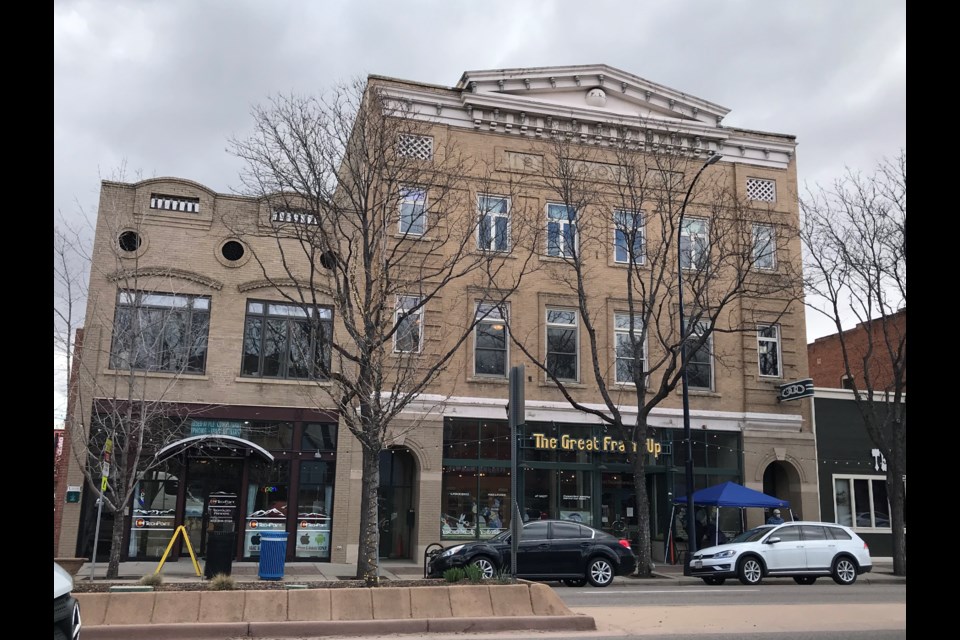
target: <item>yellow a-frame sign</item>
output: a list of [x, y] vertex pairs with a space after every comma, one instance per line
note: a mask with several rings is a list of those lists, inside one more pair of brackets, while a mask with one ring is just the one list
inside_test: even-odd
[[182, 531], [184, 542], [185, 542], [194, 566], [197, 576], [200, 577], [201, 573], [198, 562], [193, 550], [184, 526], [180, 525], [176, 529], [154, 573], [159, 573], [169, 554], [176, 538]]

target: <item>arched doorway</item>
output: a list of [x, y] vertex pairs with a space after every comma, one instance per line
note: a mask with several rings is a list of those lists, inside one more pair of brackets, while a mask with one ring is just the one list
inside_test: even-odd
[[[780, 499], [789, 501], [795, 514], [799, 505], [797, 501], [799, 494], [796, 495], [791, 480], [796, 474], [790, 465], [784, 462], [774, 461], [764, 470], [763, 481], [763, 493]], [[764, 522], [771, 515], [772, 511], [767, 509], [764, 514]], [[789, 519], [785, 512], [782, 517]]]
[[401, 448], [393, 448], [382, 452], [380, 458], [379, 517], [379, 557], [384, 558], [411, 558], [411, 539], [415, 522], [414, 493], [415, 461], [409, 450]]

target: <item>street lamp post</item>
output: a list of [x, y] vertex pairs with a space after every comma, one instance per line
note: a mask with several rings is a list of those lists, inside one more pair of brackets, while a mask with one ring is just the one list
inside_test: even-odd
[[[678, 288], [681, 348], [681, 374], [683, 421], [684, 436], [686, 443], [685, 478], [686, 490], [686, 526], [688, 542], [688, 550], [684, 563], [684, 575], [690, 575], [690, 562], [692, 554], [697, 550], [693, 495], [694, 491], [693, 468], [693, 456], [689, 409], [686, 345], [687, 323], [685, 319], [683, 300], [683, 287], [682, 240], [684, 215], [693, 187], [706, 167], [721, 160], [721, 154], [714, 154], [709, 157], [694, 176], [685, 195], [680, 211], [678, 229], [678, 255], [677, 259], [678, 269]], [[691, 247], [691, 262], [693, 256]]]

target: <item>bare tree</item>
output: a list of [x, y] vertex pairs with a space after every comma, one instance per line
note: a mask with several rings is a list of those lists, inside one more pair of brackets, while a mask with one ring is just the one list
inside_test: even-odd
[[[490, 172], [463, 154], [451, 136], [433, 132], [428, 122], [415, 119], [409, 103], [393, 98], [385, 86], [360, 80], [335, 87], [323, 97], [278, 96], [253, 110], [254, 134], [231, 142], [231, 151], [247, 163], [241, 180], [245, 193], [263, 198], [267, 211], [254, 223], [226, 217], [224, 223], [249, 241], [265, 279], [276, 293], [314, 319], [313, 335], [325, 335], [321, 349], [302, 356], [305, 378], [317, 383], [316, 403], [337, 408], [341, 421], [362, 447], [362, 496], [357, 577], [375, 583], [378, 572], [377, 528], [380, 454], [411, 427], [402, 411], [447, 370], [479, 320], [501, 306], [519, 284], [532, 259], [512, 260], [478, 245], [497, 241], [496, 233], [525, 234], [521, 215], [513, 229], [493, 230], [483, 222], [497, 203], [476, 202], [471, 193], [484, 191]], [[455, 310], [464, 308], [454, 290], [482, 298], [487, 303], [465, 321]], [[334, 340], [320, 322], [331, 318], [315, 310], [332, 308]], [[499, 182], [495, 193], [509, 193], [513, 186]]]
[[[710, 355], [719, 366], [738, 366], [739, 352], [726, 353], [714, 346], [714, 336], [757, 331], [757, 322], [775, 324], [799, 297], [800, 278], [790, 246], [797, 230], [767, 209], [748, 206], [725, 187], [719, 168], [704, 173], [705, 179], [692, 183], [705, 166], [706, 157], [663, 148], [642, 152], [623, 135], [621, 144], [607, 150], [584, 145], [564, 133], [554, 137], [551, 151], [545, 154], [540, 175], [544, 189], [558, 205], [546, 244], [546, 253], [556, 258], [553, 277], [575, 300], [589, 351], [588, 375], [597, 386], [602, 407], [583, 402], [561, 360], [538, 357], [529, 347], [537, 342], [510, 332], [514, 343], [549, 377], [572, 407], [594, 417], [623, 441], [635, 443], [624, 452], [632, 468], [639, 540], [638, 574], [648, 577], [652, 570], [650, 518], [645, 471], [649, 456], [645, 443], [654, 435], [649, 424], [650, 413], [677, 388], [685, 368], [691, 378], [703, 375], [701, 355]], [[607, 289], [596, 284], [611, 277], [608, 259], [612, 242], [620, 264], [612, 332]], [[678, 236], [682, 255], [686, 337], [682, 339], [678, 314]], [[610, 357], [611, 332], [615, 341], [615, 357]], [[547, 349], [563, 352], [563, 346], [548, 344]], [[711, 386], [708, 376], [699, 386]], [[688, 213], [680, 227], [685, 205]]]
[[[197, 412], [170, 401], [182, 374], [201, 370], [206, 356], [209, 306], [204, 306], [203, 298], [178, 292], [178, 281], [163, 269], [144, 269], [140, 263], [140, 224], [131, 216], [117, 216], [101, 211], [98, 217], [95, 244], [90, 248], [83, 224], [55, 227], [54, 245], [55, 296], [55, 349], [61, 349], [67, 362], [69, 408], [65, 426], [72, 459], [107, 512], [114, 514], [107, 578], [117, 578], [125, 524], [124, 514], [143, 475], [164, 465], [152, 454], [182, 436], [188, 418]], [[82, 340], [81, 324], [108, 338]], [[102, 482], [105, 464], [107, 471], [106, 489]], [[101, 375], [102, 369], [110, 369], [112, 375]], [[81, 300], [86, 302], [85, 314], [80, 308]], [[87, 272], [93, 287], [88, 288]]]
[[[836, 328], [845, 375], [868, 435], [887, 460], [886, 484], [890, 505], [895, 575], [906, 575], [905, 518], [906, 452], [905, 394], [906, 390], [906, 226], [906, 151], [902, 150], [895, 159], [883, 158], [869, 177], [851, 169], [827, 187], [810, 188], [800, 204], [803, 216], [802, 239], [806, 252], [805, 261], [806, 287], [810, 309], [828, 319]], [[855, 320], [862, 327], [865, 340], [855, 340], [843, 328]]]

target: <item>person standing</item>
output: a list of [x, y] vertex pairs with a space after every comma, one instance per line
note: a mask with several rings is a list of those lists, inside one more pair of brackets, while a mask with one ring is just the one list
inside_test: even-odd
[[773, 525], [783, 524], [784, 522], [783, 518], [781, 517], [781, 513], [779, 509], [774, 509], [772, 515], [767, 519], [766, 523]]

